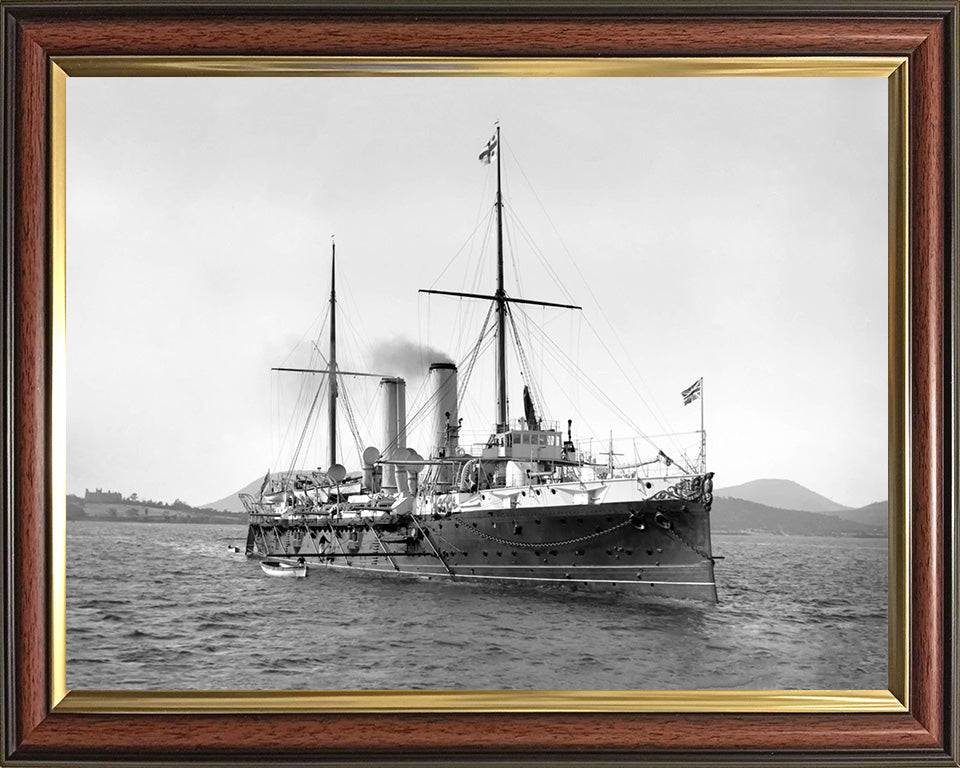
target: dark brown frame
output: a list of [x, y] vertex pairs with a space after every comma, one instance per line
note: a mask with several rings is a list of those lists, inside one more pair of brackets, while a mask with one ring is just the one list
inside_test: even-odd
[[[575, 5], [557, 2], [343, 3], [306, 0], [302, 3], [64, 0], [22, 2], [0, 0], [3, 182], [2, 228], [3, 534], [3, 733], [0, 760], [10, 765], [66, 763], [165, 763], [488, 764], [825, 764], [958, 766], [958, 744], [956, 471], [957, 195], [957, 1], [748, 2], [603, 2]], [[417, 55], [535, 56], [858, 55], [909, 57], [910, 370], [912, 549], [910, 707], [909, 713], [809, 714], [377, 714], [106, 715], [51, 713], [49, 694], [50, 330], [48, 77], [51, 56], [100, 54]]]

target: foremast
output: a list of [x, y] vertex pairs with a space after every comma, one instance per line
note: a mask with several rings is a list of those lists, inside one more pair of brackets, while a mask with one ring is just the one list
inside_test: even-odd
[[[335, 242], [331, 243], [331, 282], [329, 298], [329, 315], [330, 319], [328, 357], [326, 360], [317, 343], [313, 346], [320, 355], [322, 361], [327, 363], [326, 368], [272, 367], [272, 371], [306, 374], [318, 374], [327, 376], [328, 399], [328, 455], [329, 461], [328, 472], [338, 466], [337, 455], [337, 411], [342, 376], [380, 378], [387, 378], [389, 374], [341, 370], [337, 362], [337, 334], [336, 330], [337, 312], [336, 285], [336, 253]], [[313, 417], [313, 407], [311, 407], [308, 424]], [[315, 402], [319, 402], [320, 391]], [[349, 407], [349, 402], [345, 401]]]

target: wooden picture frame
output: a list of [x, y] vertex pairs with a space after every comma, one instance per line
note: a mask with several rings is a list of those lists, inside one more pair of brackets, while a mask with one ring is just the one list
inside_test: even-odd
[[[8, 764], [190, 762], [218, 763], [649, 764], [958, 764], [957, 543], [956, 465], [957, 203], [957, 2], [729, 3], [718, 5], [647, 3], [445, 3], [441, 4], [196, 2], [45, 2], [2, 2], [3, 178], [4, 588], [2, 760]], [[902, 127], [907, 171], [902, 192], [891, 195], [891, 243], [902, 238], [907, 267], [900, 275], [907, 333], [890, 357], [905, 362], [905, 386], [890, 385], [906, 404], [892, 421], [893, 443], [904, 447], [905, 482], [897, 486], [910, 524], [902, 544], [909, 579], [893, 613], [902, 617], [903, 689], [890, 691], [907, 706], [792, 707], [674, 706], [668, 697], [645, 707], [508, 705], [490, 696], [486, 707], [365, 707], [363, 701], [319, 710], [271, 694], [214, 706], [206, 693], [122, 704], [108, 697], [64, 698], [61, 688], [63, 627], [55, 606], [63, 591], [62, 551], [57, 551], [63, 490], [56, 463], [62, 431], [56, 404], [63, 394], [57, 355], [63, 344], [56, 253], [62, 253], [62, 187], [55, 183], [63, 162], [63, 135], [50, 115], [63, 95], [62, 61], [93, 71], [108, 57], [158, 57], [175, 67], [178, 56], [242, 70], [242, 57], [469, 57], [484, 58], [707, 57], [901, 57], [906, 60], [890, 90], [908, 105]]]

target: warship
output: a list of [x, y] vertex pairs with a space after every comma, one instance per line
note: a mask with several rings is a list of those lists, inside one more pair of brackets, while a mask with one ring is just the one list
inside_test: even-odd
[[[307, 564], [308, 568], [337, 568], [365, 574], [630, 594], [717, 602], [710, 529], [713, 477], [706, 469], [706, 434], [702, 427], [703, 379], [682, 392], [685, 404], [701, 400], [700, 454], [695, 462], [663, 452], [629, 462], [618, 461], [611, 441], [605, 461], [598, 460], [586, 441], [574, 439], [571, 419], [564, 424], [546, 419], [521, 344], [515, 317], [522, 304], [580, 310], [576, 305], [541, 301], [508, 294], [505, 288], [500, 126], [478, 158], [487, 165], [496, 160], [496, 288], [489, 294], [423, 289], [425, 293], [489, 302], [480, 337], [461, 362], [433, 361], [426, 374], [427, 398], [408, 419], [405, 380], [397, 376], [341, 370], [337, 362], [336, 245], [332, 247], [329, 307], [329, 346], [321, 368], [276, 368], [320, 377], [308, 415], [318, 418], [321, 392], [326, 392], [328, 465], [323, 469], [267, 474], [257, 494], [240, 494], [249, 517], [246, 556]], [[343, 383], [352, 376], [377, 376], [381, 431], [379, 444], [359, 451], [359, 470], [348, 472], [337, 456], [337, 411], [343, 408], [358, 440]], [[463, 393], [482, 349], [493, 346], [495, 420], [487, 438], [476, 445], [461, 444]], [[511, 339], [524, 372], [523, 416], [512, 420], [509, 415], [507, 349]], [[424, 456], [406, 445], [413, 424], [427, 427]]]

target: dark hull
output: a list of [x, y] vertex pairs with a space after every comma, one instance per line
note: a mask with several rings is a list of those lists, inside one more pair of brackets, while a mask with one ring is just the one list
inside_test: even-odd
[[670, 499], [567, 506], [465, 511], [434, 519], [384, 515], [376, 518], [316, 516], [284, 519], [252, 515], [246, 549], [249, 556], [302, 556], [311, 566], [324, 565], [371, 573], [444, 578], [483, 583], [521, 584], [710, 601], [717, 601], [710, 537], [709, 502]]

